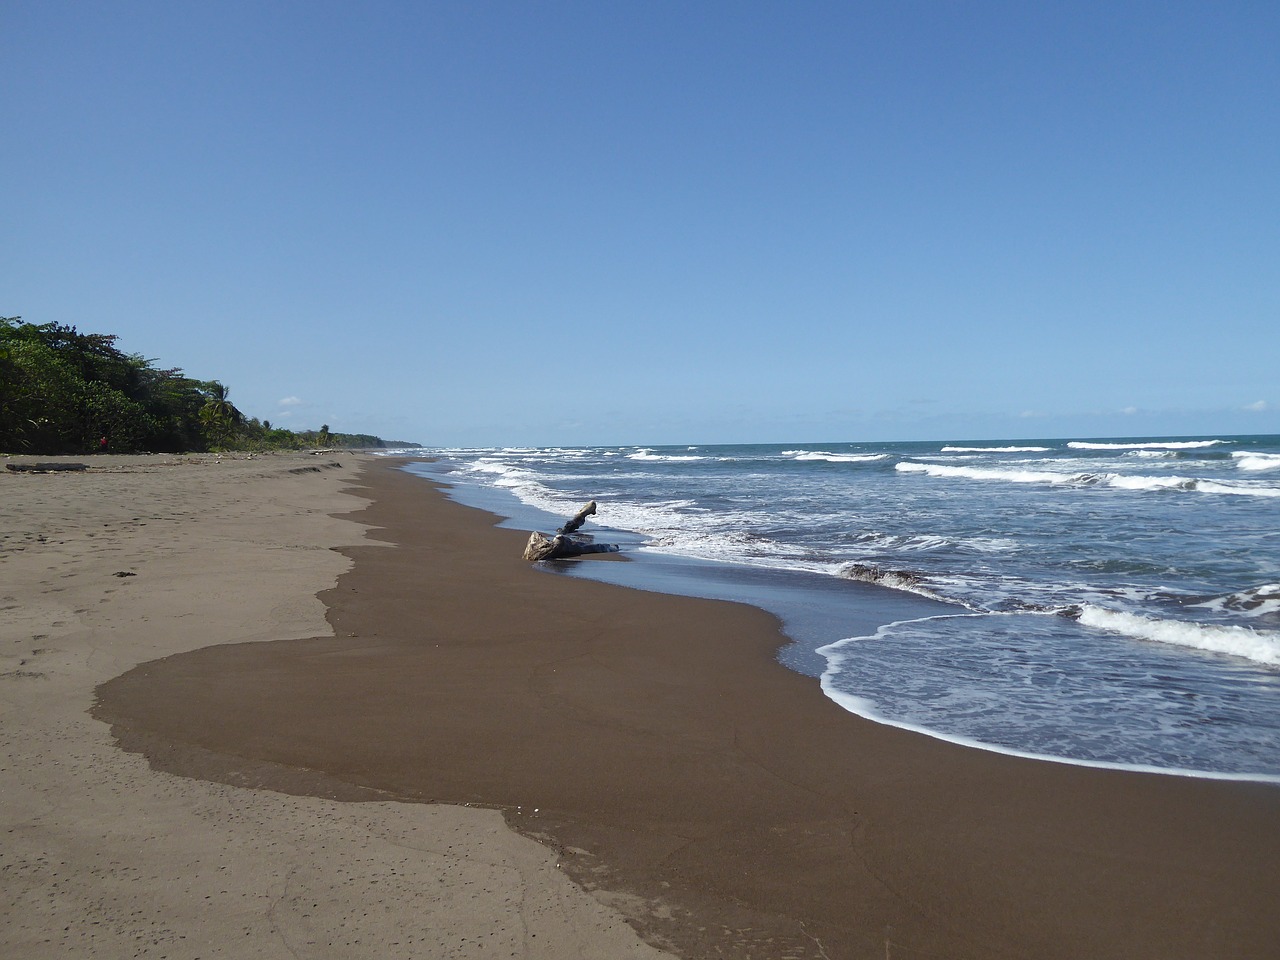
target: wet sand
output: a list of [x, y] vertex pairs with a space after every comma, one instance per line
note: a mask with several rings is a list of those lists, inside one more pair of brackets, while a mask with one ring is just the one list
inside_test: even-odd
[[[333, 635], [209, 646], [142, 665], [101, 686], [97, 711], [128, 750], [142, 751], [157, 768], [192, 777], [311, 795], [471, 804], [500, 811], [509, 824], [553, 850], [559, 870], [624, 914], [645, 939], [687, 957], [1271, 958], [1280, 939], [1280, 789], [1270, 786], [1085, 769], [967, 749], [855, 718], [822, 697], [815, 681], [779, 667], [774, 654], [784, 639], [774, 618], [749, 606], [652, 594], [543, 573], [519, 559], [525, 535], [495, 528], [491, 516], [450, 502], [425, 482], [379, 461], [364, 471], [355, 489], [371, 503], [350, 518], [373, 527], [368, 538], [393, 544], [342, 547], [355, 564], [321, 595]], [[348, 888], [357, 904], [375, 893], [365, 882]]]

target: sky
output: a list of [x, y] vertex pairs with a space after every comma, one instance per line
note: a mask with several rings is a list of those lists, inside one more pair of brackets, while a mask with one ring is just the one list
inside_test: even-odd
[[390, 2], [7, 0], [0, 8], [0, 214], [0, 315], [118, 335], [118, 348], [226, 385], [241, 411], [283, 426], [367, 433], [434, 446], [549, 445], [1280, 434], [1280, 4], [1265, 2], [677, 2]]

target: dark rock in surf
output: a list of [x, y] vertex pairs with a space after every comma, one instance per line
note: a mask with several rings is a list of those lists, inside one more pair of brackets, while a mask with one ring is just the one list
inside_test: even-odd
[[908, 588], [920, 586], [922, 577], [914, 572], [906, 570], [884, 570], [875, 565], [862, 563], [850, 563], [841, 570], [841, 575], [850, 579], [897, 588]]

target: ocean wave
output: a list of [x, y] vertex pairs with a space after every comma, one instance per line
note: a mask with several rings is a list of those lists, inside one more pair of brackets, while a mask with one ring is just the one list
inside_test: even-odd
[[788, 450], [782, 452], [782, 456], [798, 461], [822, 461], [840, 463], [851, 463], [881, 461], [888, 458], [889, 454], [840, 454], [823, 451]]
[[1280, 497], [1280, 487], [1263, 484], [1251, 484], [1246, 481], [1212, 481], [1205, 480], [1196, 482], [1195, 489], [1201, 492], [1221, 494], [1266, 497], [1272, 498]]
[[628, 459], [642, 461], [685, 462], [707, 460], [707, 457], [699, 455], [673, 455], [659, 454], [649, 449], [643, 449], [626, 455]]
[[1042, 446], [1013, 446], [989, 447], [943, 446], [940, 452], [979, 453], [1035, 452], [1047, 452], [1053, 448]]
[[1213, 439], [1211, 440], [1147, 442], [1106, 442], [1072, 441], [1067, 444], [1068, 448], [1088, 450], [1172, 450], [1195, 449], [1230, 443], [1226, 440]]
[[920, 473], [939, 478], [988, 479], [1027, 483], [1060, 483], [1070, 480], [1070, 475], [1041, 471], [1019, 470], [920, 463], [915, 461], [901, 461], [894, 466], [897, 471]]
[[1280, 666], [1280, 635], [1254, 630], [1248, 627], [1203, 624], [1191, 622], [1150, 618], [1136, 614], [1114, 611], [1086, 603], [1080, 609], [1078, 620], [1084, 625], [1135, 638], [1236, 656], [1273, 666]]
[[1246, 471], [1264, 471], [1276, 469], [1280, 469], [1280, 454], [1257, 452], [1247, 452], [1237, 451], [1232, 453], [1237, 468]]
[[897, 471], [921, 473], [934, 477], [1001, 481], [1015, 483], [1037, 483], [1080, 486], [1107, 486], [1118, 489], [1140, 491], [1170, 490], [1229, 495], [1267, 497], [1280, 497], [1280, 487], [1271, 485], [1246, 481], [1211, 480], [1177, 476], [1158, 476], [1083, 472], [1069, 473], [987, 467], [972, 467], [922, 463], [914, 461], [901, 461], [894, 466]]

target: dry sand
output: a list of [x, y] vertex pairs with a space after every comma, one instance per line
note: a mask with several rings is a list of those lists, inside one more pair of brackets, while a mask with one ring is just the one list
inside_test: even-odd
[[296, 796], [157, 773], [139, 756], [119, 750], [105, 724], [89, 716], [95, 686], [144, 662], [214, 645], [331, 636], [317, 592], [332, 587], [352, 562], [332, 548], [365, 542], [361, 524], [332, 517], [364, 504], [347, 492], [366, 457], [299, 455], [259, 457], [92, 457], [84, 473], [0, 473], [0, 958], [26, 958], [657, 957], [614, 913], [565, 878], [551, 849], [511, 832], [496, 810], [380, 801], [355, 803], [319, 796]]
[[[966, 749], [855, 718], [820, 696], [814, 681], [783, 669], [772, 658], [782, 638], [774, 619], [749, 607], [643, 593], [538, 571], [518, 558], [525, 535], [492, 527], [493, 517], [449, 503], [426, 483], [381, 462], [359, 477], [371, 542], [342, 549], [356, 563], [322, 594], [333, 631], [323, 630], [303, 591], [281, 591], [276, 602], [312, 609], [308, 630], [265, 605], [238, 611], [217, 639], [228, 642], [146, 664], [102, 686], [100, 707], [127, 748], [185, 775], [310, 794], [471, 803], [502, 809], [508, 822], [561, 852], [562, 870], [623, 912], [643, 935], [688, 957], [965, 958], [1274, 958], [1280, 938], [1280, 791], [1276, 787], [1084, 769]], [[382, 947], [413, 929], [413, 956], [463, 956], [418, 905], [383, 901], [387, 883], [400, 883], [401, 822], [419, 826], [415, 849], [443, 850], [435, 825], [440, 808], [382, 803], [293, 807], [271, 794], [234, 791], [154, 777], [112, 754], [103, 731], [82, 715], [83, 698], [59, 717], [85, 731], [61, 747], [56, 724], [29, 736], [55, 742], [78, 774], [57, 782], [91, 805], [118, 790], [117, 771], [131, 770], [146, 803], [115, 797], [108, 810], [48, 818], [44, 842], [27, 844], [33, 905], [64, 895], [57, 857], [76, 862], [47, 839], [65, 819], [78, 825], [101, 873], [113, 857], [136, 869], [139, 850], [174, 842], [158, 811], [177, 809], [223, 843], [184, 855], [181, 870], [146, 887], [168, 898], [156, 908], [129, 903], [153, 922], [172, 923], [217, 890], [223, 914], [247, 899], [258, 912], [250, 940], [334, 938], [334, 924], [378, 914]], [[314, 515], [292, 520], [286, 508], [277, 519], [232, 523], [251, 543], [264, 530], [321, 530], [354, 544], [352, 527]], [[325, 881], [311, 879], [311, 855], [329, 856], [329, 839], [298, 836], [332, 823], [342, 845], [395, 831], [380, 847], [342, 855]], [[101, 678], [170, 648], [154, 642], [86, 674]], [[246, 871], [260, 859], [273, 864], [249, 881], [223, 882], [214, 865]], [[556, 943], [549, 955], [621, 956], [620, 950]], [[90, 876], [78, 883], [77, 907], [102, 901], [101, 882]], [[181, 606], [176, 599], [154, 611], [170, 634]], [[501, 907], [508, 895], [498, 891], [472, 900], [481, 910]], [[439, 898], [478, 889], [440, 877]], [[118, 594], [165, 576], [163, 561]], [[191, 790], [203, 818], [169, 798]], [[120, 897], [138, 878], [128, 873], [108, 889]], [[245, 590], [258, 588], [268, 561], [246, 577]], [[54, 775], [35, 756], [27, 779]], [[230, 939], [241, 930], [238, 918], [218, 929]], [[238, 545], [231, 541], [220, 562], [233, 565]], [[207, 622], [222, 604], [211, 601], [198, 615]], [[124, 842], [107, 843], [117, 828], [133, 831]], [[482, 943], [475, 956], [507, 955]], [[80, 649], [106, 646], [91, 634]], [[328, 482], [304, 477], [279, 486]]]

